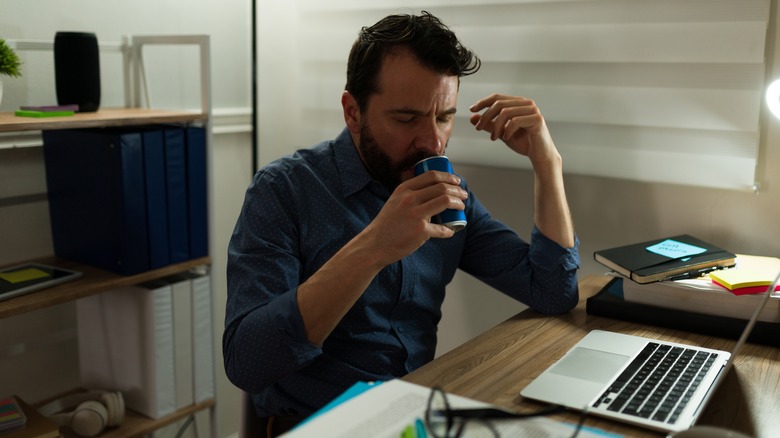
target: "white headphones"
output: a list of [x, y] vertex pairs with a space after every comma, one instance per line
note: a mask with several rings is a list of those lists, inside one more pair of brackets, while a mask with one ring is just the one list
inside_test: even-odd
[[[120, 425], [125, 415], [125, 404], [121, 392], [115, 391], [92, 391], [67, 396], [49, 403], [38, 409], [41, 414], [48, 417], [59, 425], [71, 428], [78, 436], [91, 437], [98, 435], [107, 427]], [[74, 409], [68, 412], [62, 412], [70, 409]]]

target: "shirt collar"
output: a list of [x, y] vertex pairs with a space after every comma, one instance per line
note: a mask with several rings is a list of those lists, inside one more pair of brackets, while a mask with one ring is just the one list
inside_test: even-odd
[[359, 154], [348, 129], [344, 128], [343, 130], [334, 141], [334, 151], [336, 164], [341, 178], [342, 189], [345, 197], [350, 196], [360, 191], [374, 181], [368, 172]]

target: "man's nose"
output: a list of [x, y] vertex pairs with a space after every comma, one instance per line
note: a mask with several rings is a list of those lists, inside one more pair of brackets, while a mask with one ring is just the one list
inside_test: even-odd
[[443, 155], [444, 151], [443, 133], [437, 123], [434, 120], [433, 122], [424, 124], [421, 128], [416, 139], [416, 145], [417, 149], [425, 150], [433, 155]]

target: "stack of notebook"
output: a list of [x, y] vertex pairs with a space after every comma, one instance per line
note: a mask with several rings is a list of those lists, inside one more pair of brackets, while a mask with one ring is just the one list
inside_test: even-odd
[[[587, 311], [592, 314], [731, 338], [737, 337], [756, 305], [762, 293], [780, 269], [780, 258], [738, 255], [688, 235], [670, 237], [594, 252], [595, 259], [613, 270], [609, 275], [613, 278], [602, 291], [587, 301]], [[759, 316], [757, 327], [751, 335], [751, 341], [776, 345], [780, 328], [780, 291], [776, 291]]]
[[[660, 307], [739, 319], [748, 319], [760, 296], [754, 293], [748, 294], [743, 293], [744, 287], [732, 290], [719, 284], [714, 278], [731, 278], [743, 272], [767, 273], [773, 275], [780, 271], [780, 259], [776, 258], [739, 254], [736, 258], [736, 267], [717, 271], [695, 278], [639, 284], [618, 274], [610, 274], [621, 279], [622, 290], [620, 296], [626, 301]], [[758, 321], [780, 323], [780, 292], [775, 292], [760, 316]], [[757, 292], [766, 291], [766, 286], [750, 286]]]

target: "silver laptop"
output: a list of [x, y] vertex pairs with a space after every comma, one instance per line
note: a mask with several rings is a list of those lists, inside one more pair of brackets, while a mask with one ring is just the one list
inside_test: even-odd
[[737, 353], [748, 337], [760, 313], [780, 279], [780, 272], [760, 301], [732, 351], [716, 350], [599, 330], [592, 330], [561, 358], [521, 391], [521, 396], [559, 405], [628, 423], [668, 432], [686, 430], [694, 424], [718, 386], [728, 372]]

